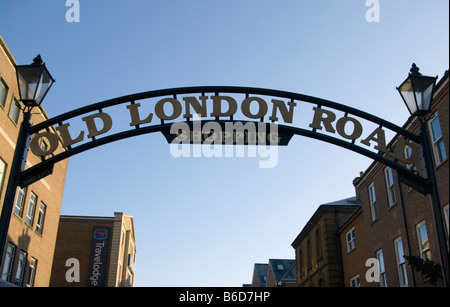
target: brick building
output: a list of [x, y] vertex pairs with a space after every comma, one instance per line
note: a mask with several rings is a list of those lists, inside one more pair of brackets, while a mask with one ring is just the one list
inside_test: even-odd
[[367, 240], [365, 232], [365, 227], [362, 209], [362, 207], [360, 207], [351, 215], [339, 229], [340, 243], [340, 249], [342, 256], [343, 277], [344, 287], [364, 287], [368, 285], [365, 276], [368, 269], [366, 266], [366, 262], [368, 258], [367, 253]]
[[[9, 283], [19, 286], [48, 286], [49, 284], [61, 205], [68, 161], [66, 160], [55, 165], [53, 174], [23, 189], [17, 189], [15, 203], [9, 227], [8, 240], [4, 255], [4, 259], [0, 259], [0, 281]], [[19, 95], [15, 67], [17, 63], [0, 35], [0, 210], [2, 209], [8, 180], [20, 124], [22, 120], [22, 113], [19, 107]], [[36, 124], [48, 119], [46, 112], [41, 106], [33, 109], [31, 120], [32, 125]], [[40, 162], [40, 158], [29, 153], [25, 168], [28, 168]], [[64, 149], [59, 148], [58, 153]], [[42, 142], [40, 146], [46, 146]]]
[[297, 237], [292, 244], [296, 254], [297, 276], [297, 285], [303, 287], [324, 287], [341, 286], [344, 284], [340, 245], [340, 239], [338, 232], [341, 227], [361, 206], [355, 197], [321, 205], [316, 211]]
[[60, 220], [53, 267], [51, 277], [50, 286], [63, 287], [129, 287], [134, 285], [136, 248], [133, 217], [116, 212], [113, 217], [61, 216]]
[[[363, 174], [356, 185], [357, 196], [362, 205], [362, 209], [367, 240], [367, 253], [369, 258], [379, 258], [381, 265], [383, 279], [378, 283], [372, 283], [371, 286], [424, 286], [428, 285], [421, 275], [412, 269], [403, 256], [417, 256], [431, 260], [439, 264], [440, 258], [430, 196], [426, 196], [401, 183], [395, 171], [375, 161]], [[449, 166], [448, 162], [449, 142], [449, 94], [448, 71], [446, 71], [445, 76], [437, 83], [431, 111], [426, 118], [430, 133], [430, 139], [432, 143], [439, 195], [446, 226], [447, 236], [447, 246], [442, 248], [448, 248], [449, 191]], [[410, 131], [419, 134], [419, 123], [417, 117], [411, 117], [403, 127]], [[395, 137], [389, 145], [395, 147], [397, 139]], [[436, 284], [442, 285], [442, 279]]]

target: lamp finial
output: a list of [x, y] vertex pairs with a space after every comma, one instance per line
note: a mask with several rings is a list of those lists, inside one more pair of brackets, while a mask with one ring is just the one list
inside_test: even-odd
[[413, 62], [412, 67], [410, 70], [410, 75], [417, 76], [423, 75], [419, 72], [420, 68], [414, 63]]
[[42, 65], [43, 61], [40, 54], [38, 54], [33, 60], [32, 66], [33, 65]]

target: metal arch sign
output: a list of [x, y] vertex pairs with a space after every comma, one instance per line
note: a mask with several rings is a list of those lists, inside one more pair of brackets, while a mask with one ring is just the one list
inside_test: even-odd
[[[300, 135], [327, 142], [353, 151], [389, 166], [397, 171], [402, 181], [424, 194], [429, 194], [429, 183], [426, 178], [426, 171], [419, 165], [421, 137], [378, 117], [344, 105], [315, 97], [283, 91], [246, 87], [208, 86], [177, 88], [145, 92], [117, 98], [90, 105], [55, 117], [30, 128], [30, 133], [33, 137], [30, 144], [30, 149], [33, 154], [42, 158], [42, 162], [22, 172], [19, 178], [19, 185], [26, 186], [50, 174], [55, 163], [87, 150], [122, 139], [155, 132], [162, 132], [169, 143], [208, 144], [227, 144], [287, 146], [293, 135]], [[120, 110], [128, 119], [126, 126], [119, 129], [115, 126], [111, 108], [125, 104]], [[388, 146], [386, 139], [386, 131], [391, 131], [399, 136], [395, 146]], [[76, 130], [71, 127], [71, 122], [81, 117], [81, 127]], [[304, 122], [305, 109], [311, 113], [306, 125], [298, 127], [297, 123]], [[366, 132], [363, 126], [367, 124], [374, 126]], [[64, 148], [62, 152], [54, 154], [60, 146]], [[48, 146], [41, 146], [43, 139]], [[411, 171], [413, 165], [417, 171]]]

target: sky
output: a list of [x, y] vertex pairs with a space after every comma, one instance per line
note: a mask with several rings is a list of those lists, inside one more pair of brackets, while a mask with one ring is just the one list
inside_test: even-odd
[[[28, 64], [39, 53], [56, 81], [42, 104], [50, 117], [111, 98], [153, 90], [178, 87], [219, 85], [259, 87], [299, 93], [334, 101], [370, 113], [400, 126], [408, 119], [409, 114], [396, 89], [407, 76], [413, 61], [419, 66], [423, 74], [441, 77], [449, 66], [449, 2], [445, 0], [379, 0], [366, 4], [366, 0], [333, 1], [329, 0], [226, 0], [169, 0], [163, 1], [145, 0], [79, 0], [79, 22], [68, 22], [66, 0], [0, 0], [0, 33], [19, 64]], [[206, 158], [172, 157], [168, 143], [160, 133], [126, 139], [70, 157], [61, 214], [66, 215], [111, 216], [118, 211], [134, 217], [137, 250], [135, 286], [238, 286], [251, 282], [254, 263], [267, 263], [269, 259], [295, 259], [295, 254], [291, 244], [320, 204], [355, 196], [352, 180], [371, 165], [370, 159], [337, 146], [295, 135], [289, 145], [278, 149], [278, 162], [275, 168], [260, 168], [258, 157]], [[366, 13], [374, 8], [378, 20], [371, 22]]]

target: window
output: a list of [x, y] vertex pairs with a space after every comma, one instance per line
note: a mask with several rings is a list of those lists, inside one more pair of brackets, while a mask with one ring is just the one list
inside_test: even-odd
[[401, 236], [394, 241], [394, 244], [396, 255], [397, 266], [399, 278], [400, 287], [401, 285], [403, 287], [408, 285], [407, 275], [406, 268], [406, 262], [404, 256], [403, 246]]
[[27, 255], [24, 251], [20, 251], [19, 257], [19, 261], [17, 266], [16, 275], [15, 279], [14, 284], [20, 287], [21, 286], [22, 286], [23, 279], [25, 268], [26, 263]]
[[[404, 151], [404, 155], [405, 159], [410, 159], [412, 155], [413, 151], [411, 147], [410, 146], [406, 146]], [[413, 164], [407, 164], [406, 166], [409, 170], [416, 171], [417, 171], [417, 167]]]
[[283, 264], [277, 264], [277, 269], [280, 270], [284, 270], [285, 269]]
[[16, 196], [16, 200], [15, 204], [14, 213], [21, 218], [22, 218], [23, 214], [23, 210], [25, 199], [26, 192], [26, 188], [18, 188]]
[[19, 104], [16, 98], [13, 98], [10, 109], [9, 116], [16, 125], [18, 124], [20, 112]]
[[430, 244], [429, 243], [425, 221], [423, 221], [416, 226], [418, 242], [419, 249], [421, 258], [424, 260], [429, 259], [427, 260], [431, 260]]
[[356, 242], [355, 231], [354, 227], [346, 233], [347, 251], [347, 253], [350, 252], [356, 248]]
[[8, 244], [4, 261], [3, 265], [3, 269], [1, 278], [4, 280], [9, 282], [11, 277], [12, 268], [14, 260], [15, 254], [15, 246], [9, 243]]
[[8, 87], [4, 81], [4, 80], [0, 78], [0, 106], [4, 108], [6, 104], [6, 101], [9, 88]]
[[34, 286], [35, 274], [36, 274], [37, 260], [33, 258], [30, 259], [29, 267], [29, 271], [27, 285], [28, 287], [32, 287]]
[[378, 211], [376, 202], [375, 187], [373, 183], [369, 186], [369, 198], [371, 211], [372, 221], [376, 220], [378, 217]]
[[447, 241], [449, 238], [449, 205], [447, 204], [444, 208], [444, 217], [446, 225], [447, 235]]
[[317, 229], [315, 233], [316, 247], [316, 257], [318, 261], [321, 257], [322, 256], [321, 251], [321, 244], [320, 229]]
[[353, 287], [360, 287], [360, 278], [359, 274], [351, 278], [350, 282], [350, 286]]
[[376, 256], [379, 263], [380, 277], [380, 287], [387, 287], [386, 277], [384, 261], [383, 251], [381, 250], [380, 250], [376, 252]]
[[118, 266], [117, 282], [117, 287], [119, 287], [121, 283], [122, 277], [122, 265], [120, 262]]
[[307, 269], [310, 270], [312, 266], [312, 260], [311, 262], [312, 257], [311, 252], [311, 247], [310, 240], [308, 240], [307, 243]]
[[439, 117], [436, 115], [435, 117], [430, 123], [432, 138], [433, 148], [436, 164], [438, 165], [444, 161], [447, 157], [445, 150], [444, 139], [443, 141], [442, 133], [439, 120]]
[[41, 202], [39, 208], [38, 216], [36, 224], [36, 231], [37, 233], [42, 235], [43, 231], [44, 222], [45, 218], [46, 209], [46, 205]]
[[33, 193], [31, 193], [29, 202], [27, 214], [25, 223], [30, 226], [32, 227], [34, 219], [36, 204], [36, 200], [37, 198], [35, 194]]
[[304, 270], [303, 266], [304, 264], [303, 257], [303, 253], [302, 249], [299, 249], [298, 256], [298, 272], [300, 276], [303, 276], [304, 274]]
[[2, 188], [5, 176], [6, 168], [6, 164], [1, 158], [0, 160], [0, 196], [1, 194]]
[[393, 177], [392, 170], [391, 168], [386, 168], [385, 170], [386, 186], [388, 195], [389, 205], [390, 206], [391, 206], [396, 203], [396, 197], [394, 185], [394, 181]]

